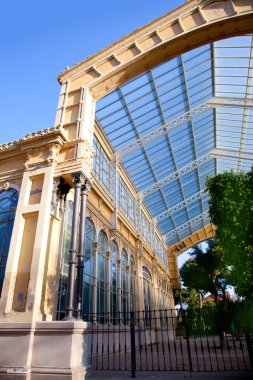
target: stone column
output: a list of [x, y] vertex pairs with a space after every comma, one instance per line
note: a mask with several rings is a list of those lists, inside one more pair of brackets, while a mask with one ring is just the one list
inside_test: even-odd
[[69, 263], [68, 280], [67, 303], [65, 320], [70, 320], [74, 319], [75, 300], [74, 296], [75, 288], [75, 280], [77, 249], [78, 222], [79, 216], [80, 193], [82, 184], [84, 180], [83, 176], [79, 173], [72, 174], [72, 180], [75, 186], [73, 215], [72, 224], [71, 238], [70, 255]]
[[60, 261], [61, 255], [58, 253], [61, 252], [61, 238], [64, 225], [66, 206], [66, 199], [71, 187], [62, 177], [54, 178], [54, 184], [51, 205], [51, 215], [49, 233], [48, 242], [47, 257], [45, 265], [45, 284], [42, 299], [42, 304], [43, 320], [54, 320], [56, 317], [58, 300], [60, 269]]
[[[40, 167], [30, 167], [27, 164], [27, 171], [24, 173], [21, 188], [17, 210], [10, 244], [9, 255], [6, 268], [6, 274], [2, 293], [0, 309], [0, 319], [5, 320], [5, 315], [9, 314], [8, 320], [17, 320], [25, 322], [42, 319], [41, 305], [43, 289], [45, 266], [47, 256], [49, 228], [50, 224], [50, 211], [53, 187], [53, 164], [48, 166]], [[36, 193], [32, 190], [38, 186], [38, 190]]]

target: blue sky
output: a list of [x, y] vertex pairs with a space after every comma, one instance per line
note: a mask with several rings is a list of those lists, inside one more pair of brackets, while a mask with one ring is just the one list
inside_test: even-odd
[[1, 111], [1, 127], [0, 144], [20, 138], [24, 134], [53, 126], [60, 87], [56, 79], [58, 75], [66, 66], [70, 67], [129, 33], [162, 15], [179, 5], [183, 4], [184, 0], [158, 0], [154, 1], [136, 0], [130, 0], [123, 2], [116, 0], [99, 1], [75, 0], [71, 1], [61, 0], [41, 1], [23, 0], [13, 0], [8, 2], [2, 1], [0, 7], [1, 16], [0, 33], [1, 59], [0, 58], [1, 80], [0, 103]]

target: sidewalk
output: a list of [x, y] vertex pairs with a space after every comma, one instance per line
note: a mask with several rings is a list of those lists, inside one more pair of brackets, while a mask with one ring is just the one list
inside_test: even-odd
[[[141, 380], [167, 380], [165, 379], [172, 380], [192, 379], [195, 380], [231, 380], [238, 379], [253, 380], [253, 371], [215, 372], [212, 373], [208, 372], [194, 373], [190, 374], [189, 372], [169, 372], [171, 371], [163, 372], [147, 372], [138, 371], [136, 374], [136, 380], [140, 379]], [[122, 372], [114, 371], [90, 371], [87, 378], [89, 380], [101, 380], [99, 379], [108, 380], [118, 380], [131, 379], [131, 372], [127, 372], [121, 371]]]

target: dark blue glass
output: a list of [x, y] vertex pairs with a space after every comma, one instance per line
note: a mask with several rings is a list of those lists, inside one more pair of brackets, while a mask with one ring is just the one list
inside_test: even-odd
[[4, 277], [7, 260], [8, 253], [12, 232], [15, 215], [18, 199], [18, 192], [14, 189], [8, 189], [10, 190], [0, 192], [0, 267], [1, 265], [0, 272], [0, 296], [1, 294]]

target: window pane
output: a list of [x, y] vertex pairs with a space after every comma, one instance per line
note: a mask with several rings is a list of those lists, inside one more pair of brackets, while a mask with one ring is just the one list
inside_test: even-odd
[[18, 192], [14, 189], [8, 189], [10, 190], [0, 192], [0, 297], [1, 295], [2, 287], [3, 283], [9, 248], [12, 233], [13, 225], [18, 198]]

